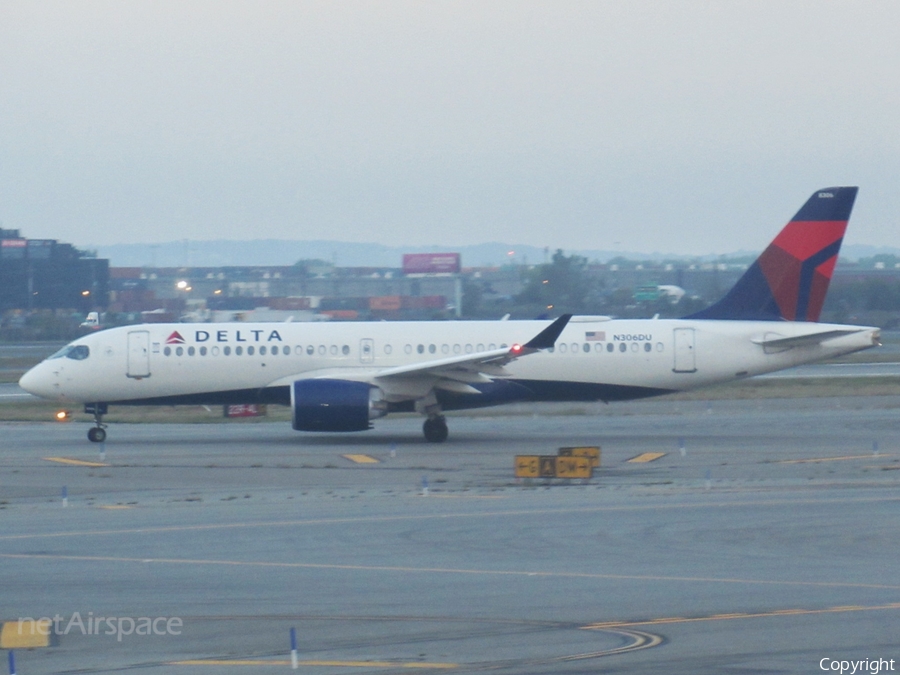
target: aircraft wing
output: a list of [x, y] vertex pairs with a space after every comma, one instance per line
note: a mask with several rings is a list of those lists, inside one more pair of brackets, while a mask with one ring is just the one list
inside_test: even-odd
[[377, 377], [384, 378], [414, 374], [440, 374], [456, 372], [473, 372], [500, 371], [504, 365], [518, 358], [552, 347], [571, 317], [570, 313], [560, 317], [531, 340], [523, 345], [515, 344], [510, 347], [452, 357], [390, 368], [378, 372]]
[[555, 342], [571, 318], [571, 313], [561, 316], [525, 344], [514, 344], [510, 347], [380, 369], [374, 368], [351, 368], [329, 369], [304, 373], [300, 377], [283, 378], [267, 386], [288, 384], [299, 379], [326, 378], [368, 382], [381, 388], [388, 397], [396, 399], [420, 398], [435, 388], [461, 393], [480, 394], [471, 384], [490, 382], [493, 378], [507, 376], [504, 366], [514, 360], [554, 346]]
[[375, 373], [372, 381], [388, 393], [402, 396], [405, 390], [419, 396], [423, 387], [443, 389], [460, 393], [481, 393], [470, 384], [490, 382], [494, 377], [503, 377], [508, 374], [503, 367], [511, 361], [554, 346], [555, 342], [571, 318], [572, 314], [564, 314], [537, 335], [523, 345], [517, 344], [504, 348], [384, 369]]

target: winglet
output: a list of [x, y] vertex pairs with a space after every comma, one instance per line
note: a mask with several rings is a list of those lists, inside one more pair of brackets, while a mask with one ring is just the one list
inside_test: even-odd
[[523, 346], [525, 349], [536, 350], [552, 348], [555, 344], [555, 342], [564, 329], [571, 318], [573, 314], [564, 314], [557, 319], [551, 324]]

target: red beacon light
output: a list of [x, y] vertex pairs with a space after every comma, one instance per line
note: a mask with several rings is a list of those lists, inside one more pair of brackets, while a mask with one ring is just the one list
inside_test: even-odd
[[523, 347], [519, 344], [513, 344], [510, 350], [513, 354], [517, 355], [521, 353], [523, 351]]

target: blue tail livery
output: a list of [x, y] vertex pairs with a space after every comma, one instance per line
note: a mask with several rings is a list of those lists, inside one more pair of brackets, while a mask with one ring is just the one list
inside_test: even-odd
[[721, 300], [707, 308], [684, 318], [690, 319], [799, 321], [814, 322], [818, 321], [853, 205], [858, 191], [858, 187], [834, 187], [817, 190], [733, 287]]

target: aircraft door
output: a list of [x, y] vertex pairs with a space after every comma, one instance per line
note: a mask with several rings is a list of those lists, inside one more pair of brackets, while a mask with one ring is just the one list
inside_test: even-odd
[[673, 371], [680, 373], [689, 373], [696, 372], [695, 343], [695, 332], [693, 328], [676, 328], [674, 331], [674, 366]]
[[149, 331], [129, 331], [127, 337], [127, 377], [139, 379], [150, 376], [150, 371], [149, 356], [150, 352]]
[[374, 340], [369, 338], [365, 338], [360, 340], [360, 362], [366, 364], [370, 364], [374, 362], [375, 351], [374, 346]]

